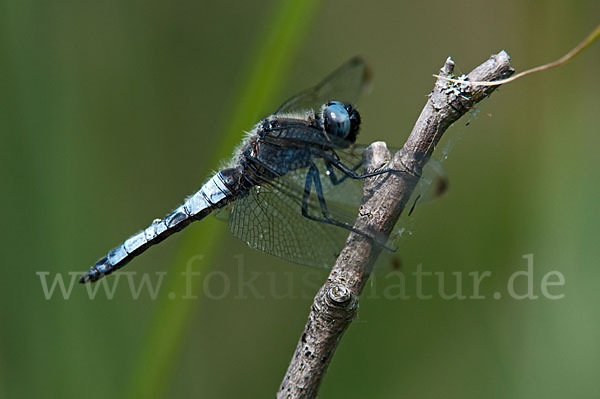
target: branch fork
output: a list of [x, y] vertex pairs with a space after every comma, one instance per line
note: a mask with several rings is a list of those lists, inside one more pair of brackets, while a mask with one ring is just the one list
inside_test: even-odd
[[[389, 173], [365, 179], [363, 200], [354, 228], [360, 231], [368, 231], [388, 238], [419, 180], [423, 168], [431, 156], [437, 144], [447, 128], [495, 90], [499, 86], [465, 85], [458, 86], [443, 79], [438, 79], [412, 131], [402, 149], [392, 156], [383, 142], [372, 143], [364, 153], [364, 162], [367, 173], [380, 169], [383, 164], [387, 168], [404, 171], [400, 173]], [[311, 307], [307, 321], [285, 376], [277, 394], [278, 399], [316, 398], [320, 384], [337, 346], [343, 334], [357, 314], [359, 297], [367, 281], [374, 263], [382, 247], [360, 234], [350, 233], [345, 245], [323, 286], [318, 292]], [[507, 52], [501, 51], [473, 70], [466, 78], [470, 81], [494, 81], [507, 78], [514, 72]], [[442, 77], [452, 78], [455, 63], [449, 57], [438, 74]]]

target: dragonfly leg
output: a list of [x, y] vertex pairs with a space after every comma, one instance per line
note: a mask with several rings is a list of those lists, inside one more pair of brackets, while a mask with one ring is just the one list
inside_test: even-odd
[[[349, 176], [346, 174], [338, 178], [334, 171], [333, 164], [327, 159], [326, 158], [325, 163], [327, 169], [327, 173], [333, 185], [337, 185], [341, 183], [346, 180]], [[360, 168], [363, 165], [361, 161], [351, 169], [352, 171], [356, 172], [356, 170]]]
[[324, 157], [326, 163], [335, 167], [343, 173], [348, 177], [354, 179], [362, 179], [379, 175], [387, 173], [401, 173], [404, 171], [387, 168], [382, 170], [364, 174], [359, 174], [355, 172], [358, 167], [352, 168], [349, 167], [335, 157], [329, 154], [323, 154], [323, 159]]
[[[371, 236], [353, 227], [347, 223], [336, 220], [329, 213], [323, 193], [318, 169], [315, 164], [311, 162], [306, 178], [304, 191], [302, 201], [302, 215], [307, 218], [312, 220], [337, 226], [344, 228], [348, 230], [367, 237], [372, 238]], [[323, 217], [310, 215], [308, 211], [308, 202], [313, 184], [314, 184], [321, 212]]]
[[[383, 248], [392, 252], [397, 251], [393, 248], [388, 247], [385, 243], [381, 242], [369, 234], [355, 228], [347, 223], [336, 220], [331, 216], [327, 208], [323, 193], [318, 169], [315, 164], [311, 162], [306, 178], [305, 187], [302, 200], [302, 215], [308, 219], [341, 227], [345, 229], [365, 237], [372, 240]], [[317, 196], [323, 217], [319, 217], [308, 214], [308, 201], [313, 183], [314, 183]]]

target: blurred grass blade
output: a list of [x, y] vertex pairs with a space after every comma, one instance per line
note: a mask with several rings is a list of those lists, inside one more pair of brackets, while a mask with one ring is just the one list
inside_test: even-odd
[[[169, 299], [167, 294], [159, 296], [147, 335], [141, 346], [139, 356], [131, 380], [130, 397], [165, 397], [174, 366], [180, 352], [185, 330], [192, 313], [201, 299], [180, 299], [181, 294], [186, 292], [186, 280], [181, 274], [189, 260], [196, 254], [203, 254], [202, 265], [212, 265], [214, 258], [214, 253], [225, 230], [225, 226], [212, 218], [202, 220], [202, 224], [183, 235], [183, 244], [174, 263], [174, 267], [166, 278], [162, 292], [175, 294], [176, 299]], [[253, 58], [247, 67], [249, 71], [231, 116], [231, 122], [220, 142], [215, 144], [214, 158], [203, 167], [216, 167], [219, 160], [230, 155], [232, 150], [242, 137], [242, 130], [248, 129], [256, 123], [280, 84], [284, 73], [290, 63], [304, 33], [317, 2], [313, 0], [300, 2], [292, 0], [278, 2], [271, 16], [265, 19], [268, 23], [261, 41]]]

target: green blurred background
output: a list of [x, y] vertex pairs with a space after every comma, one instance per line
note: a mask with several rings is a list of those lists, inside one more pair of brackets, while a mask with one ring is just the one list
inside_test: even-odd
[[[364, 122], [360, 142], [382, 140], [399, 147], [407, 136], [446, 57], [451, 55], [465, 74], [498, 50], [506, 49], [518, 71], [559, 58], [599, 23], [600, 5], [597, 1], [486, 1], [366, 2], [354, 0], [321, 2], [87, 1], [0, 1], [0, 130], [2, 137], [3, 264], [0, 291], [0, 398], [52, 397], [174, 397], [243, 398], [273, 397], [293, 352], [313, 296], [327, 273], [293, 265], [250, 249], [229, 234], [225, 224], [210, 218], [156, 247], [123, 270], [131, 272], [168, 272], [155, 301], [144, 291], [136, 301], [123, 274], [112, 300], [101, 290], [93, 301], [84, 286], [75, 285], [67, 300], [58, 291], [47, 301], [38, 272], [62, 273], [68, 286], [71, 271], [83, 271], [127, 236], [165, 214], [198, 188], [252, 125], [295, 91], [313, 84], [354, 54], [366, 56], [375, 71], [373, 90], [359, 105]], [[378, 277], [361, 298], [359, 316], [344, 336], [323, 383], [320, 397], [419, 398], [459, 397], [466, 398], [599, 397], [597, 374], [600, 361], [599, 267], [598, 113], [600, 109], [599, 42], [566, 66], [520, 80], [502, 88], [481, 105], [481, 112], [468, 128], [462, 122], [451, 129], [453, 149], [445, 165], [452, 182], [447, 196], [420, 209], [412, 237], [402, 245], [403, 272], [410, 275], [420, 263], [426, 271], [464, 272], [465, 292], [469, 295], [467, 272], [493, 272], [482, 285], [483, 300], [391, 299], [380, 294], [396, 282]], [[505, 292], [509, 275], [526, 267], [523, 254], [534, 254], [534, 284], [538, 300], [493, 299], [491, 292]], [[547, 271], [561, 271], [566, 286], [550, 289], [566, 297], [553, 301], [540, 296], [540, 281]], [[193, 278], [196, 300], [180, 299], [187, 289], [179, 274], [190, 260], [201, 276]], [[437, 281], [429, 277], [423, 291], [436, 293]], [[242, 284], [254, 278], [254, 292]], [[408, 278], [408, 294], [416, 292]]]

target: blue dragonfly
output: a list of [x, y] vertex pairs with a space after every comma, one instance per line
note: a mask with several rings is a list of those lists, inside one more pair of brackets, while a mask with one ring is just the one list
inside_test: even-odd
[[286, 101], [271, 115], [257, 123], [236, 150], [229, 165], [212, 176], [197, 192], [186, 199], [184, 203], [162, 219], [156, 219], [146, 228], [130, 237], [99, 260], [80, 279], [80, 283], [93, 282], [118, 270], [144, 251], [194, 222], [214, 212], [220, 218], [228, 220], [230, 232], [250, 246], [294, 263], [327, 268], [332, 266], [350, 231], [370, 237], [386, 248], [386, 243], [353, 228], [352, 223], [362, 197], [362, 178], [398, 171], [384, 169], [371, 173], [361, 173], [363, 146], [355, 144], [361, 123], [360, 115], [354, 104], [368, 85], [370, 78], [369, 68], [361, 58], [355, 57], [348, 61], [315, 86], [302, 92]]

